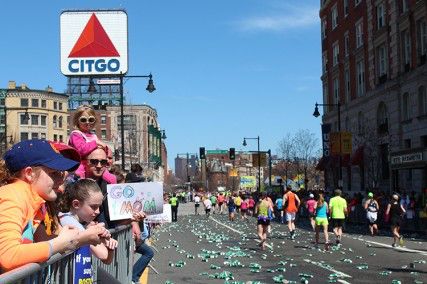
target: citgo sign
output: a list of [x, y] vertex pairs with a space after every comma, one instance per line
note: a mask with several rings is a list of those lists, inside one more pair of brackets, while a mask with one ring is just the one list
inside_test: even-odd
[[127, 15], [124, 10], [103, 10], [101, 11], [63, 11], [60, 16], [61, 72], [67, 76], [96, 75], [110, 75], [125, 74], [128, 69], [127, 17]]

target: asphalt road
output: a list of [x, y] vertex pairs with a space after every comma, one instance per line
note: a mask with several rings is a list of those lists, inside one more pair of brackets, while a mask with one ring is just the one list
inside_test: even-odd
[[[153, 243], [157, 251], [151, 264], [159, 273], [158, 275], [151, 268], [147, 283], [305, 283], [304, 279], [311, 283], [427, 283], [427, 251], [426, 240], [413, 239], [409, 238], [405, 239], [404, 247], [391, 248], [392, 239], [388, 236], [371, 237], [354, 233], [345, 233], [341, 246], [333, 246], [326, 252], [323, 246], [316, 248], [313, 243], [315, 234], [303, 223], [298, 227], [295, 241], [288, 238], [287, 226], [277, 223], [272, 223], [272, 233], [268, 241], [269, 247], [265, 252], [259, 249], [256, 234], [256, 219], [251, 217], [248, 221], [237, 220], [233, 222], [227, 221], [227, 215], [213, 214], [209, 219], [204, 215], [186, 215], [193, 214], [193, 204], [180, 204], [179, 222], [164, 225], [154, 231]], [[330, 239], [335, 240], [331, 232]], [[402, 282], [392, 282], [397, 280]]]

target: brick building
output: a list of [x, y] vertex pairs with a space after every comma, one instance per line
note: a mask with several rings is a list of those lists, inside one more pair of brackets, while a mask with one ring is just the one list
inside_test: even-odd
[[[352, 133], [352, 154], [342, 157], [342, 173], [344, 190], [359, 191], [372, 188], [379, 188], [386, 191], [399, 189], [418, 192], [427, 187], [427, 66], [426, 62], [427, 46], [427, 1], [402, 0], [322, 0], [320, 10], [322, 50], [322, 67], [323, 103], [333, 105], [323, 107], [323, 124], [330, 124], [332, 133], [338, 131], [338, 120], [337, 105], [340, 104], [341, 130]], [[326, 182], [331, 186], [337, 186], [339, 167], [338, 159], [333, 156], [322, 159], [322, 167], [325, 171]]]

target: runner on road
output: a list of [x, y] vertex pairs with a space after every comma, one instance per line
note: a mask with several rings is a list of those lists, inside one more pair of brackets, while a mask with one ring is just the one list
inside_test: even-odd
[[200, 198], [198, 194], [196, 194], [194, 198], [195, 208], [195, 215], [199, 215], [198, 208], [199, 210], [200, 204]]
[[[315, 218], [316, 216], [316, 207], [317, 203], [315, 199], [314, 201], [314, 196], [311, 192], [309, 195], [309, 200], [306, 201], [306, 209], [307, 209], [311, 227], [313, 228], [313, 232], [316, 228]], [[322, 196], [323, 200], [324, 200], [323, 194]]]
[[316, 247], [319, 243], [319, 234], [321, 229], [323, 229], [324, 236], [325, 240], [325, 250], [329, 250], [328, 221], [327, 215], [328, 209], [328, 205], [326, 201], [325, 202], [324, 197], [322, 193], [320, 193], [319, 196], [317, 203], [316, 201], [315, 214], [315, 220], [316, 224], [315, 233]]
[[336, 189], [334, 193], [335, 195], [334, 197], [330, 199], [329, 206], [331, 214], [331, 224], [333, 228], [333, 231], [336, 237], [336, 244], [340, 244], [341, 242], [342, 232], [342, 228], [346, 217], [348, 213], [347, 208], [347, 203], [345, 199], [341, 197], [342, 192], [340, 189]]
[[268, 211], [271, 206], [270, 202], [267, 199], [267, 195], [264, 191], [264, 193], [262, 193], [261, 199], [257, 205], [255, 211], [257, 215], [258, 213], [257, 226], [257, 232], [260, 239], [260, 243], [261, 249], [265, 251], [265, 246], [266, 244], [268, 227], [270, 224], [270, 220], [268, 216]]
[[212, 194], [210, 198], [212, 206], [212, 213], [215, 214], [216, 207], [217, 201], [217, 196], [216, 198], [215, 194]]
[[286, 219], [288, 224], [288, 228], [290, 232], [290, 236], [292, 240], [293, 239], [295, 238], [295, 218], [297, 211], [298, 213], [298, 208], [300, 205], [300, 200], [298, 196], [293, 192], [291, 191], [291, 187], [287, 187], [286, 192], [283, 197], [283, 201], [285, 205]]
[[235, 216], [234, 216], [236, 208], [234, 201], [235, 193], [233, 196], [229, 196], [228, 199], [227, 204], [229, 216], [229, 221], [234, 221]]
[[364, 207], [367, 212], [367, 217], [369, 224], [369, 228], [371, 236], [373, 236], [378, 233], [377, 221], [377, 217], [379, 209], [379, 205], [377, 201], [374, 198], [373, 192], [369, 192], [368, 194], [368, 198], [365, 202]]
[[389, 216], [390, 223], [391, 229], [393, 235], [394, 241], [392, 245], [392, 246], [396, 248], [398, 240], [401, 247], [403, 244], [403, 238], [399, 233], [400, 228], [402, 220], [402, 216], [405, 214], [405, 210], [402, 205], [399, 201], [399, 197], [396, 193], [392, 195], [392, 199], [388, 205], [386, 211], [386, 216]]

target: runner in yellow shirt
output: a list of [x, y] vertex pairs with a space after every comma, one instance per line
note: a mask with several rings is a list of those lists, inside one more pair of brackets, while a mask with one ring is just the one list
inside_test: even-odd
[[334, 193], [335, 197], [331, 198], [329, 204], [329, 206], [331, 214], [331, 224], [333, 228], [333, 231], [336, 237], [336, 244], [340, 244], [342, 235], [342, 228], [346, 217], [348, 212], [347, 209], [347, 203], [345, 199], [341, 197], [342, 192], [340, 189], [336, 189]]

